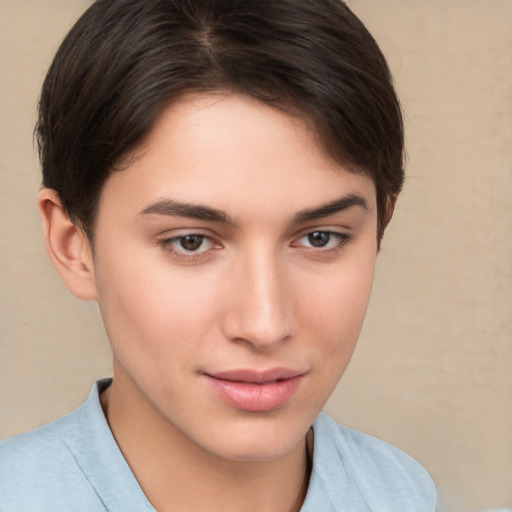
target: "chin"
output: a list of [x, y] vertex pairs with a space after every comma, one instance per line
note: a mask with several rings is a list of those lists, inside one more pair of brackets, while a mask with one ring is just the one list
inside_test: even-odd
[[310, 420], [302, 415], [291, 418], [285, 418], [277, 414], [264, 414], [256, 413], [233, 422], [228, 425], [219, 425], [215, 428], [210, 423], [208, 442], [202, 445], [207, 451], [227, 460], [243, 462], [266, 462], [275, 460], [283, 457], [303, 442], [314, 418]]

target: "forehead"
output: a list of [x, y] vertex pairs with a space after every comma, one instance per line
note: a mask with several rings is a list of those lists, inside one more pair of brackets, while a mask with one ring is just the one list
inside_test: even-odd
[[161, 198], [171, 197], [182, 201], [199, 202], [221, 210], [247, 213], [285, 206], [297, 210], [338, 197], [344, 194], [363, 194], [370, 208], [374, 208], [375, 194], [373, 182], [366, 176], [352, 172], [332, 160], [321, 147], [303, 119], [285, 113], [244, 95], [225, 94], [205, 95], [188, 96], [164, 110], [146, 139], [134, 153], [124, 169], [111, 175], [105, 185], [100, 201], [100, 210], [107, 201], [123, 199], [124, 204], [142, 208], [149, 202]]

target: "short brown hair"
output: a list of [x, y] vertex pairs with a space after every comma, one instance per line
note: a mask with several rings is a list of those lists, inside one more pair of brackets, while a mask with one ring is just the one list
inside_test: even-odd
[[103, 184], [122, 157], [135, 148], [149, 132], [159, 114], [164, 108], [187, 92], [230, 91], [246, 94], [271, 105], [305, 117], [327, 154], [355, 172], [364, 172], [374, 181], [377, 192], [379, 241], [389, 218], [389, 206], [401, 189], [403, 181], [403, 126], [400, 108], [387, 64], [376, 42], [361, 22], [341, 0], [97, 0], [79, 19], [60, 46], [43, 85], [36, 132], [45, 186], [56, 190], [71, 220], [92, 237], [97, 206]]

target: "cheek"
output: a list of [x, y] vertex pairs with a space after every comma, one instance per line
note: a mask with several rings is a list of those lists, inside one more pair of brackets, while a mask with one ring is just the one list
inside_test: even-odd
[[310, 342], [317, 359], [317, 363], [324, 373], [325, 383], [328, 387], [335, 385], [343, 373], [351, 358], [360, 332], [367, 308], [371, 290], [375, 258], [368, 257], [364, 265], [360, 259], [357, 263], [346, 265], [336, 273], [332, 273], [330, 281], [322, 280], [322, 287], [311, 294], [311, 299], [304, 307], [304, 318], [308, 319], [309, 326], [303, 323], [302, 327], [308, 330]]
[[365, 315], [371, 291], [375, 259], [366, 258], [366, 261], [359, 260], [353, 263], [348, 262], [340, 266], [339, 271], [331, 271], [329, 276], [317, 280], [318, 286], [310, 286], [309, 299], [306, 304], [306, 309], [321, 329], [332, 331], [333, 336], [337, 331], [340, 335], [352, 331], [358, 333]]
[[[116, 266], [104, 259], [97, 274], [98, 301], [109, 340], [117, 357], [124, 357], [160, 360], [169, 359], [174, 354], [182, 353], [200, 344], [211, 330], [216, 314], [217, 297], [215, 284], [196, 277], [192, 278], [184, 272], [173, 272], [165, 265], [148, 264], [146, 260], [137, 261], [136, 259], [121, 262], [116, 257]], [[102, 267], [108, 271], [101, 272]]]

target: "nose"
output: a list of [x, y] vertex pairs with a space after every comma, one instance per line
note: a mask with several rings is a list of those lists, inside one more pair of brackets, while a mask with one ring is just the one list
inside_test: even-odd
[[232, 291], [227, 312], [224, 319], [224, 332], [231, 340], [245, 343], [260, 351], [269, 350], [292, 336], [295, 330], [295, 323], [292, 290], [288, 286], [283, 266], [275, 255], [262, 253], [241, 259], [231, 277]]

